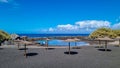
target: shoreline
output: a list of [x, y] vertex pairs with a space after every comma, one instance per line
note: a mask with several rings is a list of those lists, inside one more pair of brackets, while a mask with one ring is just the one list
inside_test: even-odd
[[[80, 39], [80, 42], [85, 42], [89, 45], [85, 45], [71, 46], [72, 47], [81, 47], [86, 46], [84, 47], [89, 46], [98, 46], [99, 42], [100, 41], [90, 40], [88, 36], [58, 36], [56, 37], [46, 37], [53, 40], [56, 39], [60, 40], [71, 39], [77, 38]], [[47, 39], [43, 37], [41, 38], [33, 38], [27, 37], [27, 41], [34, 43], [35, 44], [29, 45], [27, 46], [30, 47], [35, 48], [33, 47], [38, 48], [46, 48], [45, 45], [40, 45], [42, 44], [35, 41], [39, 40], [43, 40]], [[49, 45], [48, 49], [49, 47], [52, 48], [50, 47], [61, 48], [65, 48], [69, 46], [67, 45], [63, 46], [65, 45]], [[8, 46], [8, 47], [12, 45], [6, 45], [4, 46]], [[100, 42], [103, 44], [104, 44], [104, 42]], [[15, 46], [14, 44], [13, 46]], [[2, 45], [1, 47], [3, 47]], [[17, 46], [17, 45], [16, 44], [16, 46]]]
[[[68, 48], [68, 46], [56, 46], [58, 45], [51, 46], [47, 46], [49, 47], [44, 46], [32, 45], [27, 45], [27, 48]], [[16, 45], [4, 45], [0, 46], [0, 48], [18, 48], [18, 46]], [[100, 46], [97, 44], [95, 45], [87, 45], [77, 46], [70, 46], [70, 48], [74, 48], [75, 47], [75, 48], [80, 47], [87, 47], [96, 46]], [[20, 48], [24, 48], [23, 44], [21, 47], [20, 45]], [[103, 45], [102, 44], [102, 46], [103, 46]]]

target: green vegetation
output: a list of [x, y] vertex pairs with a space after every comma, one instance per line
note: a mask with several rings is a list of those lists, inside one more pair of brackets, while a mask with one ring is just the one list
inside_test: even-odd
[[9, 34], [1, 30], [0, 31], [0, 43], [5, 40], [7, 40], [11, 38]]
[[94, 38], [92, 39], [97, 38], [102, 38], [107, 36], [107, 37], [111, 38], [115, 38], [119, 36], [120, 36], [120, 30], [113, 30], [109, 28], [100, 28], [96, 30], [88, 36], [90, 37], [88, 38]]

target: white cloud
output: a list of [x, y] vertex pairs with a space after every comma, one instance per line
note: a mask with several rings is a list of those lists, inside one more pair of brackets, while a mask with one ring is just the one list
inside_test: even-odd
[[8, 0], [0, 0], [0, 2], [7, 3], [8, 3]]
[[49, 30], [47, 31], [53, 32], [55, 30], [53, 28], [49, 28]]
[[70, 24], [66, 24], [68, 25], [59, 25], [56, 27], [61, 28], [70, 28], [74, 26]]
[[120, 23], [117, 23], [113, 25], [112, 28], [115, 29], [120, 29]]
[[97, 20], [84, 20], [86, 21], [82, 21], [76, 22], [73, 26], [72, 24], [58, 25], [57, 26], [52, 28], [52, 27], [47, 30], [48, 32], [52, 32], [59, 33], [57, 32], [61, 33], [59, 32], [66, 33], [64, 32], [69, 33], [89, 33], [98, 28], [103, 27], [111, 27], [110, 23], [111, 22], [107, 21], [99, 20], [101, 21]]
[[105, 27], [110, 27], [110, 22], [106, 21], [102, 21], [94, 20], [87, 20], [85, 21], [80, 21], [75, 23], [77, 26], [78, 24], [80, 28], [87, 28], [91, 29], [92, 27], [92, 29], [96, 28]]
[[16, 1], [14, 0], [0, 0], [0, 2], [7, 3], [11, 3]]
[[0, 3], [4, 3], [9, 5], [13, 7], [14, 8], [18, 8], [19, 6], [19, 4], [14, 0], [0, 0]]
[[57, 29], [62, 30], [75, 30], [79, 28], [75, 25], [67, 24], [65, 25], [59, 25], [58, 24]]

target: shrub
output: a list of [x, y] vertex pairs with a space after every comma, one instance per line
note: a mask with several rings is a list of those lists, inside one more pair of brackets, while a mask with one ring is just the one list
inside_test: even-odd
[[7, 40], [11, 38], [9, 34], [1, 30], [0, 31], [0, 42], [5, 41], [3, 40]]
[[96, 30], [89, 35], [89, 38], [94, 38], [92, 39], [98, 38], [102, 38], [108, 36], [106, 37], [113, 38], [117, 38], [115, 37], [120, 36], [120, 30], [113, 30], [109, 28], [100, 28]]

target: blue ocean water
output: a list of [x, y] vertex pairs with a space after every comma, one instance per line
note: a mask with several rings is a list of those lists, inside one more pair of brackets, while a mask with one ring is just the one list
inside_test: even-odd
[[89, 34], [19, 34], [17, 35], [21, 36], [34, 37], [49, 37], [62, 36], [89, 36]]
[[[59, 40], [55, 39], [53, 40], [49, 40], [48, 43], [49, 46], [68, 46], [68, 42], [63, 41], [65, 40]], [[90, 44], [85, 42], [81, 41], [83, 42], [80, 41], [78, 42], [70, 42], [70, 46], [88, 46]], [[36, 41], [42, 44], [45, 44], [45, 40], [38, 40], [40, 41]], [[75, 45], [75, 43], [76, 43], [76, 44]]]

